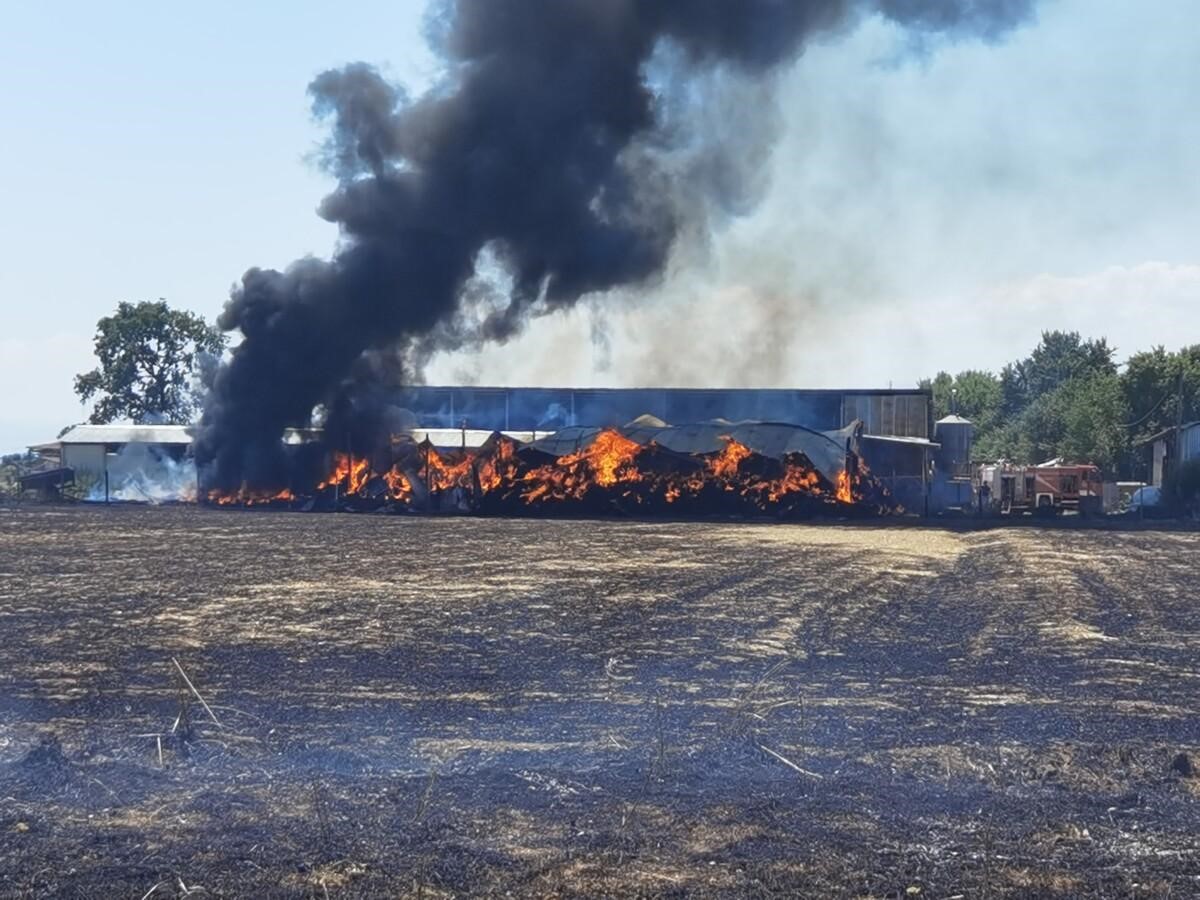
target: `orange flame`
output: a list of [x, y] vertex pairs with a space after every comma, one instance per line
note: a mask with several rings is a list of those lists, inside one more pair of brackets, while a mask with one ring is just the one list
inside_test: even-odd
[[621, 481], [633, 481], [641, 477], [633, 460], [643, 447], [614, 430], [603, 430], [586, 449], [559, 459], [557, 466], [569, 468], [581, 462], [594, 473], [595, 483], [609, 488]]
[[852, 489], [851, 478], [848, 469], [844, 469], [838, 473], [836, 488], [836, 498], [839, 502], [846, 503], [850, 503], [854, 502], [854, 498]]
[[[750, 466], [744, 464], [756, 454], [747, 446], [725, 435], [723, 449], [680, 470], [677, 455], [651, 444], [641, 445], [613, 429], [600, 431], [588, 446], [539, 466], [527, 467], [514, 442], [500, 437], [486, 449], [440, 454], [428, 444], [382, 473], [373, 473], [369, 459], [340, 451], [334, 454], [330, 475], [316, 485], [317, 490], [337, 489], [341, 496], [363, 496], [377, 474], [380, 498], [411, 505], [426, 489], [431, 493], [461, 489], [477, 499], [489, 495], [533, 505], [583, 500], [593, 489], [603, 496], [639, 506], [657, 501], [674, 504], [689, 500], [704, 503], [723, 495], [743, 498], [753, 508], [768, 512], [780, 504], [789, 505], [807, 497], [826, 503], [852, 504], [862, 499], [860, 492], [868, 476], [860, 461], [841, 470], [831, 485], [801, 454], [790, 455], [779, 461], [764, 459]], [[294, 499], [291, 491], [253, 491], [244, 486], [231, 494], [209, 493], [209, 501], [223, 505], [253, 505]]]
[[237, 491], [230, 493], [223, 493], [218, 490], [212, 490], [207, 493], [207, 501], [217, 505], [226, 506], [232, 505], [251, 506], [287, 502], [297, 499], [291, 490], [285, 489], [275, 492], [267, 490], [254, 490], [243, 484]]
[[716, 456], [709, 460], [708, 469], [716, 477], [729, 479], [737, 476], [740, 463], [753, 454], [748, 447], [725, 435], [722, 439], [726, 441], [726, 447]]
[[447, 490], [457, 487], [469, 487], [471, 470], [474, 461], [470, 454], [465, 454], [462, 459], [457, 462], [448, 462], [430, 446], [427, 451], [428, 482], [432, 490]]
[[407, 476], [402, 472], [398, 466], [394, 466], [388, 472], [383, 475], [384, 481], [388, 485], [389, 495], [392, 499], [406, 503], [411, 501], [413, 497], [413, 488]]
[[505, 480], [513, 478], [517, 462], [515, 451], [515, 446], [510, 440], [501, 440], [496, 445], [492, 454], [480, 459], [477, 468], [477, 475], [481, 491], [485, 493], [500, 487]]
[[590, 445], [574, 453], [561, 457], [554, 462], [532, 469], [520, 477], [523, 488], [522, 497], [527, 504], [545, 500], [581, 499], [593, 484], [609, 488], [621, 484], [631, 484], [644, 479], [634, 460], [643, 447], [613, 429], [606, 429], [598, 434]]
[[768, 501], [775, 503], [789, 495], [796, 493], [821, 494], [821, 479], [816, 471], [793, 464], [788, 464], [782, 477], [776, 480], [772, 481], [766, 493]]
[[361, 457], [356, 457], [349, 453], [337, 452], [335, 456], [335, 462], [334, 469], [326, 479], [317, 485], [319, 490], [337, 486], [346, 495], [356, 495], [361, 493], [366, 486], [370, 478], [370, 464], [368, 459]]

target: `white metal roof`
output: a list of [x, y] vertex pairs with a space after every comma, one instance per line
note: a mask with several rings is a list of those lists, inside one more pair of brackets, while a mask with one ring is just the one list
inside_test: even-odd
[[[102, 425], [81, 424], [72, 427], [57, 440], [35, 445], [29, 449], [45, 454], [58, 452], [62, 445], [143, 443], [165, 445], [187, 445], [192, 443], [191, 426], [175, 425]], [[415, 441], [421, 442], [427, 439], [435, 446], [443, 448], [463, 446], [464, 430], [455, 428], [439, 429], [418, 429], [408, 432]], [[321, 429], [298, 429], [290, 428], [285, 430], [283, 440], [290, 445], [321, 439]], [[466, 429], [465, 434], [465, 447], [478, 448], [494, 433], [490, 430]], [[529, 442], [550, 433], [546, 432], [502, 432], [507, 436], [521, 442]]]
[[551, 432], [528, 432], [508, 431], [498, 432], [482, 429], [440, 428], [415, 428], [404, 432], [419, 444], [427, 440], [435, 447], [445, 449], [464, 447], [473, 449], [481, 447], [493, 434], [500, 433], [519, 442], [526, 443], [533, 441], [540, 435], [545, 435]]
[[924, 438], [902, 436], [863, 434], [860, 439], [886, 443], [895, 443], [917, 445], [929, 448], [938, 448], [942, 445], [938, 442], [930, 441]]
[[100, 425], [82, 424], [73, 426], [52, 444], [116, 444], [139, 443], [187, 445], [191, 443], [192, 438], [188, 431], [190, 426], [178, 425]]

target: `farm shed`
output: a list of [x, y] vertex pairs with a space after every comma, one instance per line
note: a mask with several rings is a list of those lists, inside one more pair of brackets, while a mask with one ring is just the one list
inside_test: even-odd
[[77, 479], [102, 480], [111, 457], [132, 446], [149, 450], [162, 457], [179, 461], [189, 453], [191, 442], [188, 426], [176, 425], [99, 425], [83, 424], [70, 427], [54, 441], [32, 446], [30, 449], [45, 459], [74, 472]]
[[1145, 480], [1153, 486], [1162, 487], [1177, 459], [1188, 460], [1200, 459], [1200, 421], [1185, 424], [1177, 431], [1182, 437], [1182, 457], [1177, 456], [1177, 442], [1180, 438], [1175, 427], [1168, 428], [1146, 439], [1138, 445], [1141, 452], [1141, 463]]

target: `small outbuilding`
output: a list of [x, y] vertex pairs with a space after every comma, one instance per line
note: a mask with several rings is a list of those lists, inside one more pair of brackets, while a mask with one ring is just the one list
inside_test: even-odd
[[46, 460], [74, 473], [77, 479], [102, 480], [112, 457], [132, 446], [150, 450], [160, 457], [180, 461], [189, 455], [192, 439], [187, 425], [102, 425], [82, 424], [70, 427], [54, 441], [32, 446], [31, 450]]
[[1200, 420], [1182, 425], [1179, 429], [1171, 427], [1151, 436], [1140, 443], [1137, 448], [1141, 451], [1142, 476], [1148, 484], [1161, 488], [1170, 474], [1172, 466], [1177, 465], [1178, 460], [1186, 461], [1200, 459]]

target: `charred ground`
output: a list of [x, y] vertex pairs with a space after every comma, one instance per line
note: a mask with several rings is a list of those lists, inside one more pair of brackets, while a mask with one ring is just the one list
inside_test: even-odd
[[[325, 897], [473, 893], [944, 896], [1195, 896], [1199, 786], [1187, 772], [1199, 744], [1194, 577], [1200, 533], [1029, 528], [965, 532], [920, 527], [423, 519], [133, 508], [0, 511], [0, 896], [175, 896], [201, 886], [211, 895]], [[177, 658], [221, 724], [191, 701], [192, 740], [169, 733], [185, 697], [171, 661]]]

